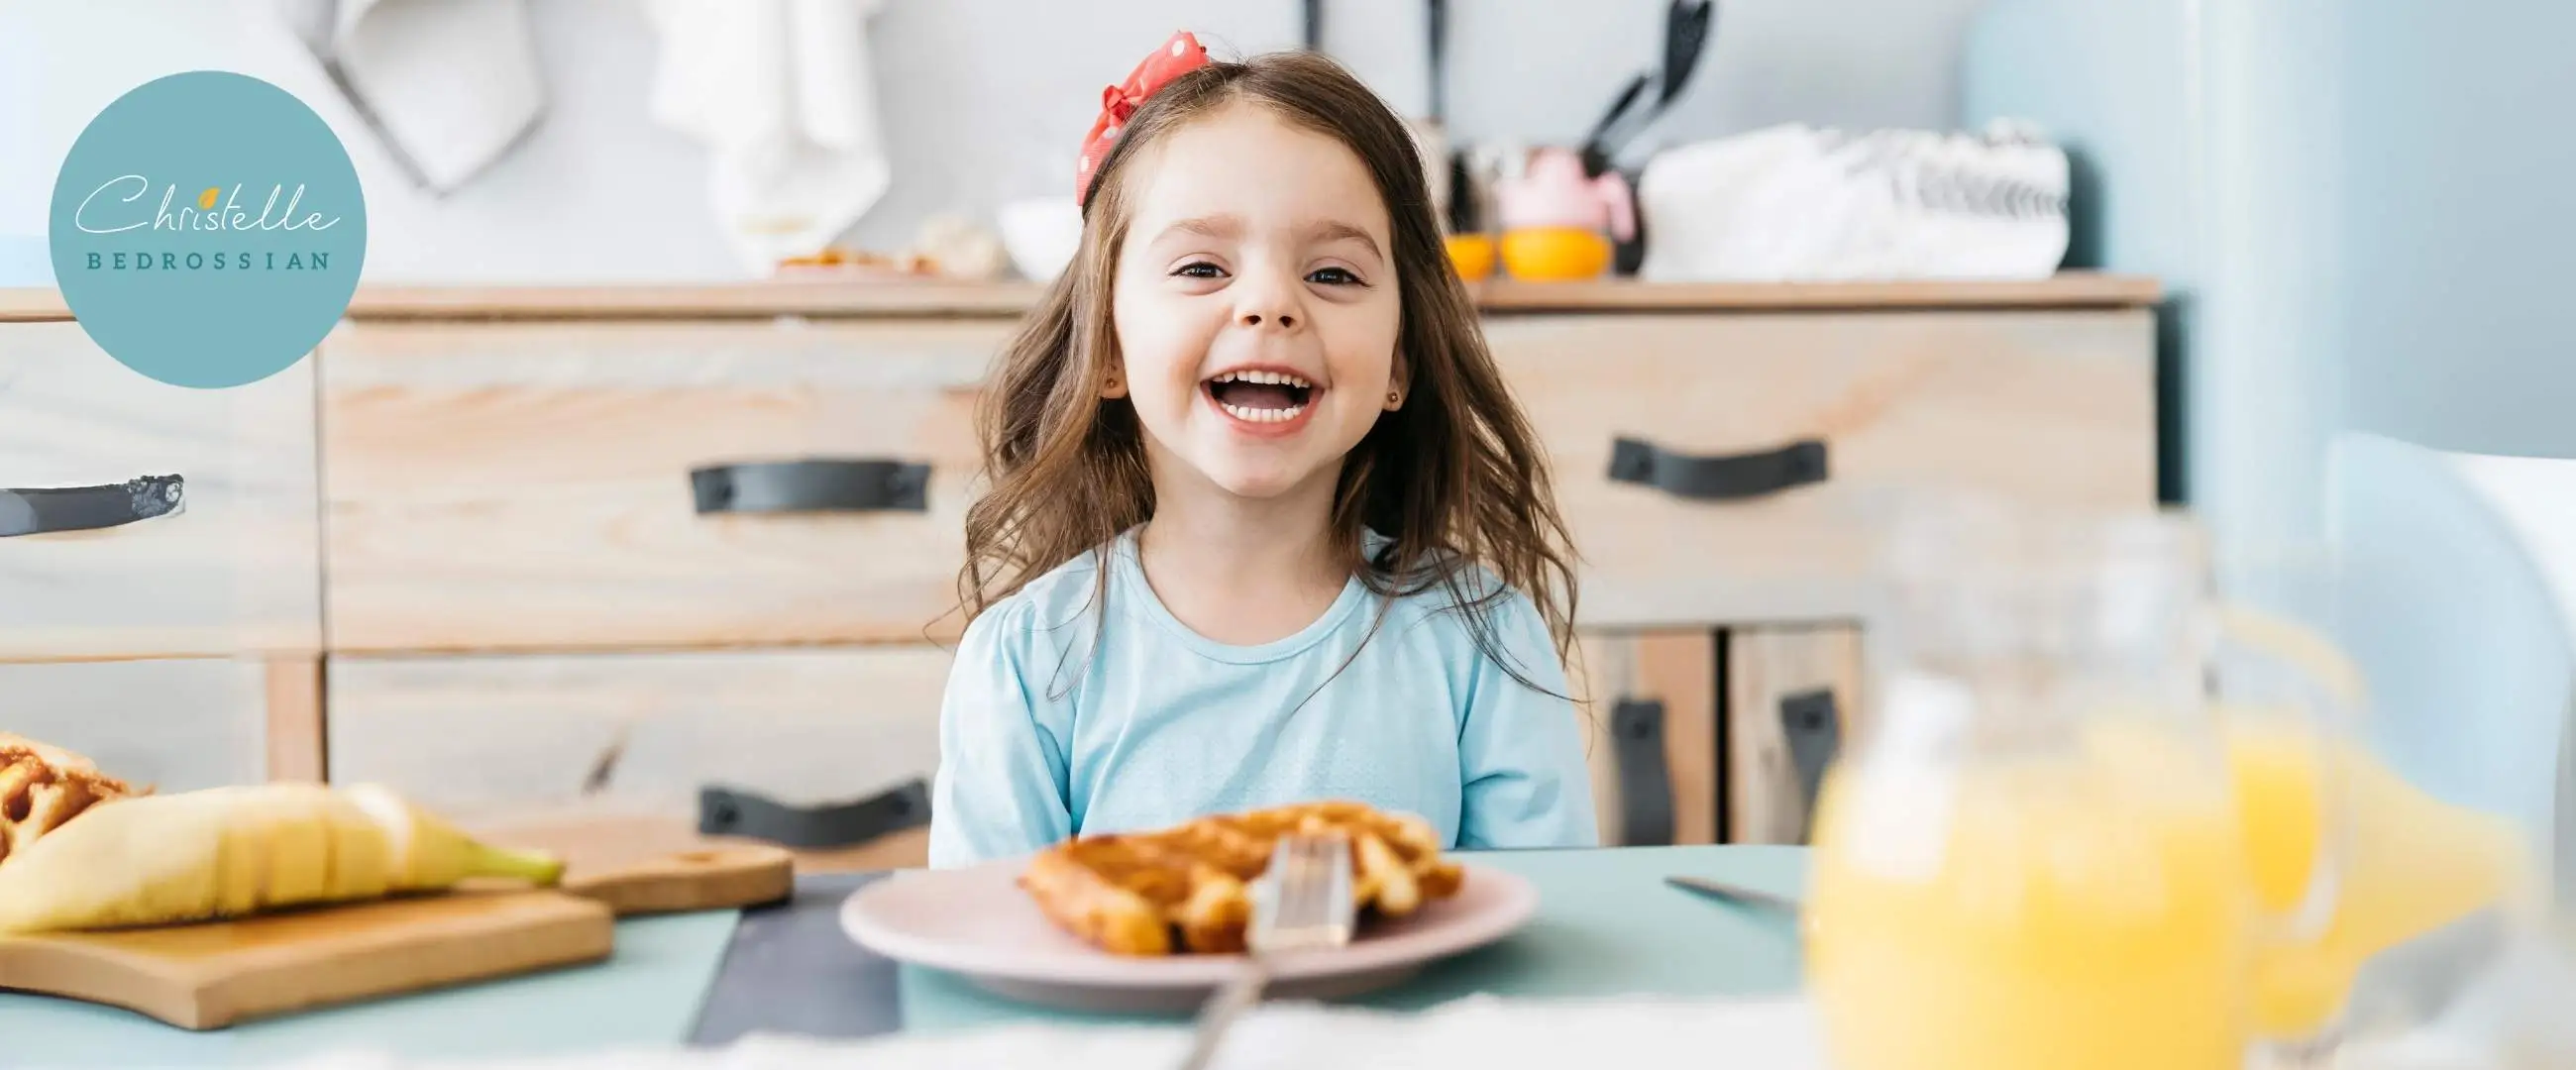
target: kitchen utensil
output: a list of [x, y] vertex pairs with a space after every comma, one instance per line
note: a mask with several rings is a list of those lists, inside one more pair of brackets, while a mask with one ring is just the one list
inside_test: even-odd
[[[1201, 1009], [1212, 992], [1237, 976], [1240, 955], [1118, 956], [1098, 949], [1054, 925], [1015, 882], [1026, 860], [1008, 859], [960, 868], [907, 870], [873, 882], [848, 897], [841, 910], [842, 928], [854, 942], [888, 958], [958, 975], [969, 984], [1010, 999], [1091, 1013], [1187, 1013]], [[1363, 920], [1347, 947], [1282, 954], [1272, 963], [1268, 990], [1276, 999], [1338, 999], [1385, 988], [1411, 977], [1428, 964], [1501, 940], [1526, 924], [1539, 906], [1535, 885], [1512, 873], [1467, 862], [1458, 896], [1429, 903], [1404, 918]]]
[[[1695, 74], [1714, 20], [1714, 0], [1672, 0], [1666, 13], [1659, 71], [1640, 72], [1621, 88], [1583, 143], [1582, 156], [1588, 174], [1596, 176], [1615, 168], [1617, 158], [1627, 146], [1628, 139], [1660, 118], [1676, 101]], [[1649, 105], [1637, 111], [1638, 102], [1647, 99], [1649, 86], [1655, 90]], [[1632, 110], [1639, 117], [1631, 121]]]
[[1714, 0], [1675, 0], [1668, 9], [1664, 44], [1662, 76], [1659, 80], [1658, 108], [1669, 107], [1678, 96], [1694, 72], [1705, 45], [1714, 13]]
[[1796, 915], [1801, 905], [1794, 899], [1742, 886], [1692, 876], [1676, 875], [1667, 878], [1667, 883], [1677, 888], [1732, 903], [1776, 910]]
[[1204, 1070], [1234, 1021], [1259, 1000], [1276, 956], [1304, 951], [1332, 951], [1349, 944], [1354, 920], [1350, 843], [1345, 836], [1292, 834], [1278, 839], [1267, 869], [1254, 890], [1252, 918], [1246, 934], [1248, 951], [1236, 977], [1217, 992], [1202, 1011], [1183, 1070]]
[[[1620, 158], [1636, 155], [1633, 139], [1648, 130], [1677, 101], [1696, 72], [1714, 20], [1714, 0], [1673, 0], [1666, 13], [1660, 71], [1641, 72], [1625, 84], [1582, 144], [1581, 155], [1586, 173], [1595, 177], [1617, 172], [1633, 190], [1642, 178], [1642, 160], [1622, 168]], [[1635, 275], [1645, 260], [1647, 219], [1640, 211], [1631, 232], [1617, 241], [1611, 267], [1618, 275]]]

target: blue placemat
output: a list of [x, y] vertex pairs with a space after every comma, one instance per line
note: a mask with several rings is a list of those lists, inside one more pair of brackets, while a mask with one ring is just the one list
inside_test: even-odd
[[789, 901], [745, 910], [706, 998], [690, 1041], [698, 1045], [723, 1045], [755, 1031], [847, 1039], [870, 1037], [902, 1029], [895, 962], [859, 947], [841, 930], [839, 912], [850, 895], [883, 873], [799, 875]]
[[[1795, 920], [1783, 915], [1726, 905], [1667, 886], [1665, 877], [1685, 873], [1793, 895], [1805, 888], [1805, 851], [1792, 847], [1686, 847], [1601, 850], [1479, 853], [1463, 857], [1528, 877], [1538, 888], [1542, 906], [1530, 925], [1504, 941], [1435, 965], [1405, 985], [1353, 1001], [1354, 1005], [1414, 1011], [1480, 992], [1507, 996], [1570, 997], [1628, 994], [1773, 996], [1797, 990], [1803, 978]], [[989, 995], [954, 975], [905, 965], [898, 974], [898, 992], [906, 1031], [948, 1030], [1016, 1020], [1141, 1023], [1180, 1021], [1179, 1017], [1113, 1018], [1055, 1012]]]
[[645, 1047], [666, 1049], [684, 1042], [739, 917], [739, 911], [721, 910], [619, 921], [616, 948], [608, 962], [252, 1022], [217, 1031], [191, 1033], [122, 1009], [17, 993], [0, 993], [0, 1066], [25, 1067], [113, 1065], [163, 1067], [268, 1065], [340, 1050], [378, 1049], [413, 1058], [497, 1058]]

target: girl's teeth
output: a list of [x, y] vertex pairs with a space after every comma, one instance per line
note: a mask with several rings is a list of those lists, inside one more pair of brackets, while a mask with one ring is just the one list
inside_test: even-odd
[[1285, 422], [1294, 418], [1304, 409], [1302, 405], [1284, 409], [1256, 409], [1224, 403], [1220, 403], [1221, 407], [1231, 415], [1248, 422], [1262, 423]]
[[1311, 384], [1301, 378], [1291, 374], [1256, 370], [1223, 374], [1214, 381], [1221, 382], [1237, 382], [1268, 385], [1286, 385], [1310, 389]]

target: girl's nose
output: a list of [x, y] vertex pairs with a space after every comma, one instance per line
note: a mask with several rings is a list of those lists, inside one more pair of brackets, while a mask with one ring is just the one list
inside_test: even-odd
[[1237, 326], [1249, 329], [1293, 330], [1300, 326], [1303, 318], [1297, 279], [1286, 271], [1247, 264], [1238, 282], [1230, 289], [1236, 303]]

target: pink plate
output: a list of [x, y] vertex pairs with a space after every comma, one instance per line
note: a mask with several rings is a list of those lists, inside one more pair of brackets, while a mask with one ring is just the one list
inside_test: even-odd
[[[1024, 860], [1007, 860], [959, 869], [905, 871], [869, 884], [847, 898], [840, 913], [843, 930], [858, 944], [887, 958], [959, 974], [976, 986], [1009, 998], [1091, 1012], [1167, 1012], [1194, 1009], [1241, 966], [1240, 955], [1118, 956], [1097, 949], [1055, 926], [1015, 882]], [[1393, 921], [1364, 923], [1349, 947], [1280, 957], [1268, 992], [1277, 999], [1335, 999], [1372, 991], [1406, 980], [1429, 963], [1492, 943], [1519, 929], [1534, 915], [1539, 900], [1535, 888], [1519, 875], [1467, 863], [1460, 894]]]

